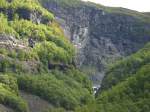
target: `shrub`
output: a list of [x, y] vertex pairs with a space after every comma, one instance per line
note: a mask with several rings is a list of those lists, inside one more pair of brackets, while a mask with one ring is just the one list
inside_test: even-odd
[[86, 104], [87, 103], [91, 100], [93, 99], [89, 92], [86, 88], [82, 88], [82, 87], [81, 83], [76, 82], [73, 78], [70, 77], [70, 78], [64, 74], [60, 72], [59, 73], [59, 74], [61, 78], [58, 78], [54, 73], [52, 74], [38, 75], [34, 76], [30, 75], [24, 75], [18, 76], [18, 78], [19, 88], [23, 90], [39, 96], [50, 102], [52, 104], [57, 107], [62, 107], [68, 110], [72, 110], [76, 108], [75, 107]]
[[17, 112], [28, 112], [28, 107], [24, 100], [21, 100], [23, 99], [19, 96], [17, 95], [19, 94], [18, 89], [17, 79], [14, 76], [5, 74], [0, 74], [0, 103], [4, 105], [8, 106], [15, 110]]
[[12, 108], [17, 112], [28, 112], [28, 108], [26, 103], [18, 96], [10, 91], [4, 88], [7, 86], [1, 83], [0, 84], [0, 103], [8, 106]]

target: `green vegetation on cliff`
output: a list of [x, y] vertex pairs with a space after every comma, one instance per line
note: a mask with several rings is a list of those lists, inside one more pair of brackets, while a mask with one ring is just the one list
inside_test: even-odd
[[22, 90], [31, 94], [36, 95], [48, 101], [53, 107], [50, 111], [57, 110], [55, 111], [68, 110], [75, 110], [78, 106], [78, 108], [86, 105], [95, 100], [92, 95], [91, 84], [86, 75], [77, 70], [73, 64], [74, 55], [75, 53], [73, 45], [69, 41], [64, 35], [63, 31], [59, 25], [54, 19], [54, 15], [42, 7], [37, 0], [1, 0], [0, 5], [0, 61], [0, 99], [0, 103], [11, 108], [17, 112], [28, 112], [29, 108], [25, 101], [23, 100], [19, 94], [19, 90]]
[[18, 94], [19, 94], [18, 91], [17, 79], [12, 76], [6, 75], [0, 75], [0, 104], [2, 104], [8, 106], [12, 108], [17, 112], [28, 112], [28, 107], [25, 101], [23, 100], [22, 99]]
[[150, 44], [148, 43], [144, 48], [140, 50], [136, 53], [118, 62], [114, 65], [111, 68], [107, 73], [106, 77], [104, 78], [101, 92], [97, 94], [97, 101], [99, 110], [102, 110], [99, 112], [125, 112], [129, 111], [134, 112], [148, 112], [150, 108], [150, 93], [149, 95], [150, 89], [150, 51]]
[[[37, 0], [1, 0], [0, 5], [0, 103], [11, 108], [17, 112], [29, 112], [30, 110], [27, 102], [23, 100], [19, 93], [19, 89], [30, 94], [36, 95], [50, 103], [53, 108], [45, 109], [49, 112], [64, 112], [68, 111], [79, 112], [125, 112], [129, 111], [134, 112], [146, 112], [150, 110], [150, 93], [150, 84], [149, 86], [150, 78], [150, 44], [148, 44], [138, 52], [114, 64], [108, 71], [104, 79], [101, 92], [97, 94], [96, 103], [93, 97], [92, 85], [87, 76], [78, 70], [74, 65], [74, 57], [75, 51], [73, 46], [65, 36], [62, 29], [56, 21], [54, 15], [42, 7]], [[64, 0], [60, 1], [56, 0], [51, 0], [52, 2], [56, 2], [64, 6], [69, 6], [73, 7], [80, 6], [83, 2], [79, 0]], [[121, 13], [130, 15], [134, 12], [128, 13], [129, 10], [117, 9], [117, 13]], [[116, 10], [109, 8], [109, 9], [103, 11], [114, 13]], [[149, 15], [140, 14], [140, 15], [145, 15], [140, 18], [149, 18]], [[107, 7], [97, 6], [97, 7], [104, 9]], [[138, 11], [134, 16], [139, 17]], [[47, 2], [49, 0], [43, 0], [43, 2]], [[90, 6], [95, 6], [97, 5], [92, 4]], [[89, 5], [89, 2], [84, 5]]]
[[[58, 71], [55, 71], [51, 74], [45, 74], [33, 76], [31, 75], [24, 75], [18, 76], [18, 80], [19, 88], [30, 93], [37, 95], [44, 99], [48, 101], [53, 105], [57, 107], [57, 108], [62, 107], [68, 110], [72, 110], [79, 106], [80, 105], [84, 105], [89, 103], [93, 99], [91, 95], [90, 96], [90, 91], [87, 90], [90, 89], [90, 85], [89, 87], [85, 87], [89, 85], [89, 84], [88, 80], [81, 74], [75, 74], [76, 76], [70, 76], [69, 77], [70, 73], [65, 73], [65, 74]], [[81, 78], [80, 79], [74, 80], [75, 78], [72, 77], [77, 77], [77, 75]], [[71, 72], [73, 75], [73, 70]], [[74, 72], [76, 72], [75, 70]]]
[[21, 15], [25, 15], [22, 13], [28, 14], [28, 12], [33, 12], [35, 11], [43, 16], [43, 18], [47, 19], [52, 20], [54, 19], [54, 15], [51, 13], [50, 13], [45, 9], [41, 6], [40, 5], [37, 1], [38, 0], [1, 0], [0, 5], [0, 9], [1, 7], [0, 11], [4, 11], [2, 12], [7, 13], [7, 12], [9, 9], [12, 13], [8, 13], [10, 14], [6, 16], [15, 16], [13, 13], [13, 12], [20, 13]]
[[[15, 60], [18, 59], [19, 59], [18, 63], [22, 63], [24, 61], [37, 61], [38, 63], [42, 62], [45, 69], [49, 64], [57, 63], [58, 65], [61, 64], [68, 64], [72, 63], [72, 60], [74, 56], [74, 48], [66, 38], [63, 33], [63, 32], [58, 24], [53, 20], [47, 20], [50, 22], [42, 24], [42, 21], [46, 21], [40, 18], [38, 18], [39, 16], [35, 17], [34, 20], [31, 16], [35, 15], [31, 13], [34, 13], [23, 9], [24, 13], [28, 13], [30, 14], [28, 16], [27, 14], [21, 18], [20, 17], [22, 13], [18, 13], [14, 11], [11, 14], [15, 16], [13, 18], [9, 18], [9, 16], [5, 14], [9, 12], [10, 11], [4, 9], [7, 8], [6, 7], [2, 7], [0, 18], [0, 22], [3, 24], [0, 24], [0, 32], [1, 36], [4, 36], [6, 40], [7, 38], [8, 43], [5, 43], [5, 47], [1, 50], [1, 56], [7, 56], [8, 58], [5, 57], [5, 63], [6, 61], [8, 65], [11, 69], [11, 61], [15, 61], [14, 64], [16, 67]], [[17, 47], [14, 49], [8, 49], [7, 50], [6, 45], [10, 44], [11, 43], [10, 47]], [[17, 2], [19, 7], [20, 7], [19, 3], [29, 3], [26, 0], [21, 2]], [[29, 41], [31, 38], [33, 45], [30, 45]], [[41, 23], [37, 23], [38, 19], [40, 19], [41, 19]], [[37, 14], [38, 9], [33, 12]], [[36, 6], [33, 5], [32, 8], [34, 9]], [[29, 46], [34, 46], [34, 48], [33, 49]], [[11, 4], [16, 1], [15, 0], [11, 2]], [[46, 12], [50, 15], [51, 13]], [[25, 69], [27, 68], [23, 68], [21, 69]], [[15, 70], [13, 71], [17, 71], [19, 70]], [[3, 69], [5, 69], [4, 66]], [[3, 9], [5, 10], [4, 12]], [[44, 14], [44, 9], [43, 12]]]
[[150, 93], [150, 63], [146, 65], [145, 65], [140, 69], [139, 69], [135, 75], [131, 77], [120, 83], [116, 86], [112, 87], [112, 89], [110, 89], [101, 93], [102, 94], [98, 95], [97, 101], [98, 103], [98, 107], [100, 111], [101, 112], [125, 112], [129, 111], [134, 112], [148, 112], [150, 109], [150, 96], [149, 91]]
[[117, 62], [115, 63], [117, 64], [112, 65], [106, 74], [106, 75], [103, 81], [102, 89], [107, 89], [112, 87], [113, 86], [118, 84], [119, 82], [124, 81], [129, 77], [136, 73], [141, 67], [149, 63], [150, 63], [150, 43], [148, 43], [144, 48], [140, 50], [136, 53], [128, 57], [127, 57], [124, 59]]

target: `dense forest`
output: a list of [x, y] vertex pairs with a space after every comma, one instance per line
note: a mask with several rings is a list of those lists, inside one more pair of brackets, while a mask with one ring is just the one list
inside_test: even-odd
[[[94, 96], [92, 88], [92, 82], [89, 80], [88, 75], [81, 70], [75, 65], [76, 49], [67, 37], [66, 37], [62, 28], [56, 20], [54, 13], [47, 10], [42, 6], [38, 0], [1, 0], [0, 3], [0, 105], [10, 108], [15, 112], [32, 112], [29, 103], [20, 95], [21, 91], [37, 96], [46, 101], [51, 105], [50, 108], [45, 108], [44, 112], [149, 112], [150, 108], [150, 43], [148, 43], [141, 49], [127, 57], [124, 57], [112, 64], [110, 64], [102, 83], [101, 89]], [[59, 2], [55, 0], [50, 1], [56, 1], [64, 6], [76, 7], [84, 3], [79, 0], [71, 0], [73, 1], [65, 0]], [[147, 22], [149, 17], [148, 15], [137, 13], [135, 16]], [[43, 0], [42, 3], [49, 1], [47, 0]], [[94, 4], [95, 7], [101, 7], [95, 4]], [[115, 11], [118, 9], [113, 9], [110, 11]], [[5, 110], [1, 110], [0, 106], [0, 111], [5, 112]]]

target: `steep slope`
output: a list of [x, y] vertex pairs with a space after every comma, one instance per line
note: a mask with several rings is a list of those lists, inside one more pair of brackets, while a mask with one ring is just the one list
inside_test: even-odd
[[129, 111], [134, 112], [148, 112], [150, 108], [150, 102], [149, 104], [150, 98], [150, 93], [149, 95], [150, 89], [150, 43], [143, 48], [137, 52], [137, 53], [130, 56], [114, 65], [109, 71], [105, 77], [103, 81], [102, 86], [101, 92], [97, 93], [97, 100], [99, 111], [100, 112], [125, 112]]
[[44, 112], [46, 108], [47, 109], [52, 108], [52, 105], [48, 102], [35, 95], [24, 92], [25, 91], [20, 91], [20, 94], [21, 96], [28, 104], [30, 112]]
[[[149, 95], [150, 89], [150, 62], [149, 58], [150, 50], [150, 43], [136, 53], [118, 62], [112, 67], [111, 67], [109, 71], [105, 77], [102, 83], [102, 88], [96, 95], [97, 104], [94, 104], [93, 109], [92, 107], [92, 112], [149, 112], [150, 108], [150, 93]], [[91, 112], [91, 107], [89, 106], [86, 108], [82, 108], [77, 111], [79, 112]]]
[[0, 111], [3, 112], [15, 112], [13, 110], [1, 104], [0, 105]]
[[[2, 104], [11, 108], [16, 112], [28, 112], [28, 108], [27, 104], [18, 94], [18, 90], [17, 79], [11, 76], [5, 75], [1, 75], [0, 78], [0, 104]], [[8, 110], [10, 110], [9, 108]], [[7, 108], [6, 109], [7, 111]]]
[[82, 2], [79, 0], [40, 0], [44, 7], [53, 12], [56, 16], [56, 20], [60, 23], [64, 30], [66, 35], [67, 35], [77, 48], [77, 60], [76, 64], [85, 71], [92, 76], [91, 77], [94, 83], [101, 81], [105, 72], [105, 71], [109, 64], [122, 57], [127, 56], [135, 52], [139, 49], [143, 47], [146, 42], [150, 41], [150, 34], [149, 30], [150, 26], [150, 19], [149, 15], [142, 13], [126, 9], [120, 8], [116, 8], [106, 7], [88, 2]]
[[148, 112], [150, 109], [150, 96], [149, 91], [150, 93], [150, 63], [148, 63], [148, 64], [141, 67], [141, 69], [137, 70], [137, 73], [133, 76], [127, 79], [127, 80], [120, 83], [116, 86], [115, 85], [112, 89], [108, 89], [110, 90], [104, 92], [100, 95], [99, 95], [97, 99], [98, 101], [99, 106], [98, 106], [100, 111], [98, 112], [125, 112], [129, 111], [134, 112]]
[[85, 106], [89, 103], [95, 101], [92, 94], [91, 83], [88, 79], [85, 74], [76, 69], [73, 63], [75, 51], [73, 46], [70, 42], [65, 36], [62, 29], [56, 21], [53, 14], [42, 7], [37, 0], [1, 0], [0, 3], [0, 66], [0, 104], [10, 108], [17, 112], [29, 112], [30, 103], [26, 102], [27, 99], [23, 100], [19, 94], [19, 90], [26, 92], [34, 96], [37, 96], [49, 103], [51, 106], [50, 110], [46, 107], [44, 111], [72, 111], [79, 107]]
[[[51, 11], [49, 12], [41, 6], [37, 0], [1, 0], [0, 5], [0, 105], [0, 110], [4, 111], [25, 112], [36, 111], [37, 108], [39, 112], [101, 112], [120, 111], [124, 112], [128, 111], [139, 112], [147, 112], [150, 106], [149, 103], [150, 96], [149, 79], [150, 73], [149, 58], [150, 44], [148, 44], [138, 52], [117, 63], [107, 72], [102, 84], [102, 91], [97, 93], [97, 103], [93, 97], [93, 93], [90, 80], [81, 72], [76, 68], [75, 64], [83, 70], [90, 74], [98, 75], [98, 78], [94, 76], [93, 78], [94, 83], [99, 83], [103, 76], [109, 64], [114, 63], [114, 61], [125, 56], [129, 55], [143, 47], [150, 39], [149, 32], [150, 23], [149, 22], [149, 16], [150, 15], [120, 8], [109, 8], [91, 3], [86, 3], [79, 0], [42, 0], [43, 5]], [[77, 48], [77, 62], [74, 62], [75, 54], [76, 50], [65, 35], [68, 36]], [[45, 103], [45, 105], [40, 108], [38, 103]], [[57, 15], [55, 17], [52, 12]], [[30, 99], [26, 98], [30, 95]], [[23, 94], [20, 93], [21, 90]], [[36, 109], [34, 110], [34, 105]]]
[[147, 45], [136, 53], [130, 56], [125, 58], [125, 59], [119, 61], [112, 65], [108, 71], [107, 71], [106, 75], [103, 80], [102, 87], [103, 90], [105, 90], [112, 87], [112, 86], [116, 85], [122, 81], [125, 81], [126, 79], [134, 74], [136, 74], [137, 71], [145, 65], [146, 65], [150, 63], [150, 43], [147, 44]]
[[[74, 54], [73, 49], [73, 47], [69, 42], [64, 36], [59, 26], [54, 20], [54, 16], [41, 7], [40, 7], [38, 3], [34, 2], [31, 0], [27, 0], [22, 1], [14, 0], [10, 3], [5, 0], [2, 1], [6, 1], [2, 4], [7, 4], [7, 7], [3, 6], [1, 6], [1, 11], [3, 14], [2, 13], [0, 17], [1, 23], [1, 45], [5, 50], [8, 46], [8, 48], [6, 51], [2, 49], [2, 54], [6, 56], [5, 59], [8, 55], [7, 61], [11, 60], [11, 63], [16, 58], [18, 59], [18, 63], [22, 63], [23, 65], [27, 65], [31, 64], [32, 67], [34, 63], [36, 67], [40, 66], [40, 62], [46, 66], [46, 68], [52, 64], [61, 65], [63, 66], [63, 64], [67, 66], [67, 64], [71, 63]], [[45, 23], [42, 23], [38, 21], [40, 16], [45, 19], [41, 20]], [[32, 18], [32, 16], [36, 15], [36, 13], [39, 13], [38, 17]], [[35, 68], [35, 71], [39, 72], [38, 71], [39, 68]], [[26, 66], [23, 66], [22, 70], [29, 68], [23, 68]], [[9, 13], [11, 9], [12, 10], [10, 15]], [[34, 20], [35, 18], [38, 22]], [[5, 16], [7, 16], [8, 15], [7, 19]], [[1, 71], [3, 71], [2, 68]], [[18, 70], [13, 70], [16, 71]]]

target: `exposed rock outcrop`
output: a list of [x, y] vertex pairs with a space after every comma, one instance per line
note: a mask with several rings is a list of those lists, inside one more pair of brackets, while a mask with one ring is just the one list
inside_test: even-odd
[[10, 50], [13, 49], [25, 49], [23, 50], [28, 49], [27, 44], [26, 42], [22, 41], [20, 41], [13, 36], [4, 34], [0, 34], [0, 46], [1, 48], [6, 47], [10, 49]]
[[46, 24], [52, 22], [50, 21], [45, 17], [43, 16], [41, 12], [35, 11], [30, 10], [26, 8], [19, 8], [15, 10], [11, 8], [6, 9], [4, 8], [0, 8], [0, 13], [3, 13], [8, 15], [8, 19], [11, 20], [13, 20], [14, 19], [16, 15], [13, 14], [17, 14], [20, 19], [30, 20], [34, 23], [39, 24], [41, 23]]
[[53, 0], [46, 0], [48, 1], [43, 3], [44, 7], [45, 7], [54, 13], [57, 17], [57, 19], [63, 28], [66, 35], [67, 35], [77, 48], [77, 63], [78, 67], [84, 68], [87, 71], [92, 71], [87, 68], [93, 68], [93, 71], [91, 74], [96, 75], [96, 77], [91, 76], [92, 80], [96, 83], [96, 81], [100, 82], [108, 65], [106, 65], [115, 62], [113, 61], [124, 56], [127, 56], [141, 48], [148, 41], [150, 41], [150, 37], [149, 33], [150, 25], [149, 23], [146, 23], [139, 19], [131, 15], [126, 14], [122, 13], [110, 13], [104, 10], [93, 5], [90, 5], [86, 3], [81, 3], [80, 5], [76, 6], [65, 6], [60, 3]]

